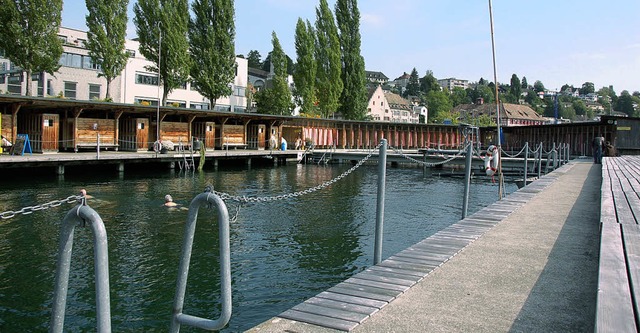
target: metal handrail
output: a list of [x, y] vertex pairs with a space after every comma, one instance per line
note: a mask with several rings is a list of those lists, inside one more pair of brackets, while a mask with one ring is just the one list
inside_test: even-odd
[[[207, 187], [204, 193], [199, 194], [191, 201], [188, 214], [182, 250], [182, 254], [178, 274], [177, 288], [174, 300], [172, 321], [170, 332], [175, 333], [179, 332], [181, 324], [187, 325], [207, 330], [218, 330], [224, 327], [228, 322], [232, 314], [231, 290], [230, 253], [229, 226], [229, 216], [227, 207], [223, 200], [215, 193], [211, 187]], [[206, 205], [211, 206], [215, 205], [218, 211], [218, 219], [220, 243], [220, 262], [221, 296], [222, 305], [220, 317], [215, 320], [203, 318], [182, 313], [184, 304], [188, 273], [195, 231], [199, 208]]]
[[50, 332], [58, 333], [63, 331], [72, 251], [75, 226], [84, 226], [88, 224], [94, 235], [94, 256], [96, 299], [97, 333], [111, 333], [110, 295], [109, 291], [108, 248], [106, 230], [102, 219], [95, 211], [87, 206], [84, 197], [81, 203], [69, 211], [62, 222], [56, 273], [53, 307], [50, 328]]

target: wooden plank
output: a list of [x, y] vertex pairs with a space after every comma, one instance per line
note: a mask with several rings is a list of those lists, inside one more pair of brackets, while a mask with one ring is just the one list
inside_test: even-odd
[[412, 270], [402, 269], [394, 267], [387, 267], [378, 265], [370, 267], [366, 270], [369, 271], [374, 271], [378, 272], [379, 271], [408, 276], [413, 276], [417, 278], [422, 278], [427, 275], [425, 272], [418, 271]]
[[354, 296], [367, 298], [380, 301], [389, 302], [396, 298], [400, 293], [388, 290], [378, 288], [361, 286], [347, 283], [343, 282], [327, 290], [328, 291], [341, 294]]
[[598, 289], [596, 311], [596, 332], [636, 332], [636, 327], [630, 289], [624, 255], [620, 225], [618, 224], [603, 224], [601, 226], [602, 230], [601, 236], [600, 259], [598, 281]]
[[440, 260], [426, 259], [413, 257], [409, 256], [403, 256], [395, 255], [390, 257], [386, 260], [391, 260], [404, 263], [415, 264], [423, 266], [432, 267], [434, 268], [440, 266], [443, 262]]
[[313, 314], [321, 316], [349, 321], [353, 322], [362, 323], [365, 319], [369, 317], [369, 313], [354, 312], [337, 308], [331, 307], [326, 307], [322, 305], [313, 304], [305, 302], [297, 305], [292, 308], [292, 310]]
[[369, 287], [373, 287], [390, 290], [397, 291], [401, 294], [410, 288], [410, 286], [403, 285], [385, 282], [377, 281], [362, 279], [358, 277], [352, 277], [344, 281], [345, 282], [365, 286]]
[[349, 331], [356, 327], [360, 323], [356, 322], [332, 318], [327, 317], [293, 310], [288, 310], [278, 315], [278, 317], [307, 323], [329, 328], [345, 331]]
[[627, 270], [629, 275], [631, 290], [633, 297], [633, 301], [636, 317], [636, 322], [640, 324], [640, 314], [639, 310], [640, 296], [640, 225], [622, 225], [622, 232], [627, 264]]
[[359, 278], [359, 279], [375, 281], [407, 286], [409, 287], [415, 284], [419, 278], [411, 276], [395, 274], [392, 273], [378, 272], [368, 270], [359, 273], [353, 276], [355, 278]]
[[376, 307], [372, 307], [361, 305], [353, 304], [320, 297], [313, 297], [305, 301], [305, 303], [310, 304], [343, 310], [344, 311], [359, 313], [370, 315], [380, 310]]
[[414, 270], [412, 271], [427, 273], [433, 270], [437, 266], [431, 265], [424, 265], [393, 260], [388, 259], [381, 262], [378, 266], [402, 269], [405, 270]]
[[626, 193], [625, 194], [627, 201], [634, 217], [636, 225], [640, 220], [640, 199], [635, 191], [631, 191]]
[[374, 300], [369, 298], [367, 298], [347, 295], [343, 294], [324, 291], [315, 296], [315, 297], [327, 299], [350, 304], [359, 305], [380, 309], [389, 303], [385, 301]]

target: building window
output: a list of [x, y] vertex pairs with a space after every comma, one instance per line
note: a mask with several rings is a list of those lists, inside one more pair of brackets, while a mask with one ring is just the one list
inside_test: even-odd
[[0, 84], [5, 84], [6, 81], [5, 76], [3, 73], [1, 76], [0, 74]]
[[22, 75], [20, 74], [13, 74], [8, 77], [7, 87], [7, 91], [11, 94], [14, 94], [21, 95], [22, 91]]
[[152, 75], [148, 74], [136, 73], [136, 84], [141, 84], [158, 86], [158, 75]]
[[184, 101], [166, 101], [165, 104], [167, 106], [175, 107], [186, 108], [186, 102]]
[[53, 80], [49, 79], [47, 81], [47, 95], [52, 96], [54, 95], [52, 81]]
[[89, 98], [90, 100], [99, 99], [101, 98], [101, 85], [95, 84], [89, 84]]
[[64, 84], [64, 97], [71, 99], [76, 99], [76, 91], [77, 83], [75, 82], [69, 82], [65, 81]]
[[207, 103], [190, 102], [190, 106], [189, 107], [193, 109], [206, 110], [210, 109], [209, 108], [209, 104]]
[[133, 50], [127, 49], [126, 52], [130, 59], [131, 58], [135, 58], [136, 54], [137, 53]]
[[156, 99], [147, 98], [141, 97], [137, 97], [135, 98], [134, 99], [134, 103], [137, 104], [151, 106], [157, 106], [158, 104], [158, 100]]
[[44, 97], [44, 75], [42, 75], [42, 77], [38, 80], [37, 95], [37, 96]]

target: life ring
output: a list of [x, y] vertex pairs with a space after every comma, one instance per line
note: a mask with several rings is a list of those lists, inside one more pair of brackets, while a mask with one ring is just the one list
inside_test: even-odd
[[497, 170], [498, 168], [498, 162], [500, 157], [498, 151], [497, 147], [493, 145], [490, 145], [487, 150], [487, 152], [484, 158], [484, 162], [485, 170], [487, 176], [493, 176]]

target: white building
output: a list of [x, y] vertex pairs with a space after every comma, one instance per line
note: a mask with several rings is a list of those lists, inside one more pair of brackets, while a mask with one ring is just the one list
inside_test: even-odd
[[469, 85], [468, 80], [464, 80], [452, 78], [445, 78], [447, 79], [443, 79], [437, 80], [438, 83], [443, 89], [446, 88], [451, 92], [453, 91], [453, 88], [458, 87], [463, 89], [467, 89]]
[[[59, 36], [63, 42], [63, 53], [60, 60], [60, 69], [53, 75], [45, 73], [33, 73], [31, 80], [26, 80], [23, 72], [0, 54], [0, 92], [21, 95], [25, 95], [27, 81], [32, 85], [32, 96], [56, 96], [71, 99], [85, 100], [102, 99], [106, 98], [106, 79], [98, 76], [100, 69], [89, 57], [89, 51], [83, 46], [87, 38], [87, 32], [66, 28], [60, 28]], [[126, 40], [125, 47], [130, 56], [126, 66], [121, 75], [117, 77], [111, 82], [110, 95], [114, 102], [135, 104], [140, 103], [156, 105], [162, 96], [162, 89], [158, 87], [158, 74], [144, 70], [153, 63], [142, 56], [139, 51], [139, 42], [132, 40]], [[233, 91], [231, 96], [221, 97], [216, 101], [215, 110], [230, 111], [244, 111], [246, 107], [245, 91], [247, 86], [247, 60], [242, 58], [236, 58], [237, 69], [234, 81], [229, 83]], [[210, 109], [211, 103], [193, 88], [191, 82], [187, 82], [181, 87], [176, 89], [167, 96], [166, 105], [200, 109]]]

